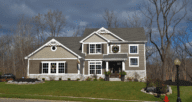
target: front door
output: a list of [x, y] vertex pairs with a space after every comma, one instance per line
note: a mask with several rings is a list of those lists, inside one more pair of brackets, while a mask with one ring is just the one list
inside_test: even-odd
[[111, 61], [113, 62], [109, 62], [109, 68], [111, 72], [111, 73], [110, 77], [119, 77], [119, 73], [122, 67], [121, 62], [122, 61]]

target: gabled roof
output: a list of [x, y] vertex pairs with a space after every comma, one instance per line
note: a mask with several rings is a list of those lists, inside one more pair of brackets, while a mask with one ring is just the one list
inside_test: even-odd
[[[106, 29], [113, 33], [121, 38], [122, 38], [127, 41], [147, 41], [145, 34], [144, 28], [104, 28]], [[83, 38], [87, 36], [93, 32], [98, 30], [101, 28], [89, 28], [85, 29], [83, 36]]]
[[42, 49], [44, 45], [49, 42], [53, 39], [54, 39], [60, 43], [64, 46], [68, 48], [70, 49], [68, 50], [73, 50], [71, 51], [75, 53], [73, 54], [76, 54], [82, 57], [84, 57], [84, 54], [81, 53], [81, 50], [78, 49], [80, 49], [80, 45], [79, 40], [83, 39], [81, 38], [83, 37], [48, 37], [44, 43], [44, 44], [41, 44], [43, 45], [31, 53], [27, 56], [24, 58], [26, 59], [31, 56], [35, 53], [37, 52], [35, 51]]
[[92, 36], [93, 35], [95, 34], [108, 42], [110, 41], [96, 32], [95, 31], [93, 32], [84, 38], [80, 41], [79, 42], [81, 43]]

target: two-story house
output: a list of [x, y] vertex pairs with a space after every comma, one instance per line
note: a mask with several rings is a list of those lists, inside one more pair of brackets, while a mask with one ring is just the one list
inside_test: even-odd
[[125, 76], [133, 76], [136, 71], [140, 75], [140, 79], [146, 77], [146, 68], [145, 47], [145, 43], [147, 42], [144, 29], [142, 28], [109, 28], [107, 29], [103, 27], [100, 28], [85, 29], [83, 37], [49, 37], [42, 46], [24, 58], [28, 60], [27, 73], [28, 78], [36, 78], [40, 79], [44, 78], [48, 81], [50, 76], [55, 76], [55, 81], [62, 77], [62, 80], [66, 80], [70, 78], [75, 81], [77, 78], [84, 77], [84, 78], [89, 77], [95, 74], [99, 77], [105, 78], [104, 71], [111, 71], [112, 74], [109, 76], [112, 78], [118, 78], [118, 74], [121, 70], [126, 72], [128, 74]]

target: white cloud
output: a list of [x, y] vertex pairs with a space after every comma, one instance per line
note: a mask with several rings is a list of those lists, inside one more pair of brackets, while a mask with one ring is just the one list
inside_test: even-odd
[[82, 21], [78, 24], [81, 26], [85, 26], [89, 23]]
[[34, 16], [36, 13], [34, 11], [24, 4], [18, 4], [20, 5], [16, 4], [14, 4], [10, 6], [11, 10], [12, 13], [16, 15], [21, 14], [25, 14], [30, 16]]

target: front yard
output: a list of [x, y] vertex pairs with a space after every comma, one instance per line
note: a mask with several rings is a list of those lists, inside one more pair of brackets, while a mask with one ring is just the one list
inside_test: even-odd
[[[154, 101], [162, 101], [161, 99], [157, 98], [152, 95], [146, 94], [140, 91], [141, 89], [145, 87], [145, 83], [141, 82], [125, 82], [95, 81], [44, 81], [46, 82], [42, 84], [28, 85], [4, 84], [7, 82], [1, 82], [0, 85], [0, 93], [4, 93], [0, 95], [0, 97], [8, 97], [29, 98], [35, 98], [40, 99], [44, 98], [47, 99], [62, 100], [83, 101], [99, 101], [101, 100], [96, 100], [80, 98], [64, 98], [56, 97], [36, 96], [39, 95], [43, 95], [64, 96], [85, 97], [103, 98], [114, 99], [133, 100]], [[192, 86], [181, 86], [180, 88], [181, 100], [184, 102], [190, 102], [192, 99]], [[175, 102], [177, 98], [177, 87], [175, 86], [171, 86], [174, 94], [168, 95], [168, 97], [170, 101], [168, 102]], [[160, 97], [164, 99], [164, 96]]]

